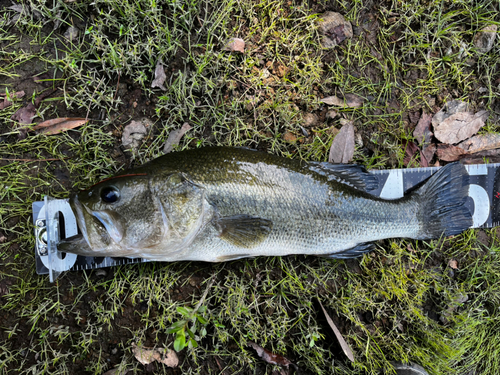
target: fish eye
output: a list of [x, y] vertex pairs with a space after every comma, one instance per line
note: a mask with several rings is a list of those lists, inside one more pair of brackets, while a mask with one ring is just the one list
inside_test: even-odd
[[106, 203], [114, 203], [118, 201], [120, 197], [119, 191], [117, 188], [113, 187], [104, 187], [100, 192], [101, 199]]

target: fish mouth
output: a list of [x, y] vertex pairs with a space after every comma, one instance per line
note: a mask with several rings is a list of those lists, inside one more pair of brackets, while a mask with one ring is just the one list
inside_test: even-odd
[[61, 240], [57, 245], [58, 250], [62, 252], [78, 254], [79, 255], [94, 255], [89, 243], [88, 238], [87, 229], [85, 221], [83, 214], [82, 206], [78, 199], [76, 195], [69, 199], [69, 203], [72, 210], [75, 216], [79, 232], [78, 234]]
[[83, 208], [83, 207], [79, 200], [77, 195], [73, 195], [69, 200], [69, 203], [75, 215], [76, 221], [77, 221], [77, 225], [86, 242], [90, 245], [87, 228], [84, 215]]
[[104, 210], [102, 211], [93, 211], [86, 206], [83, 206], [89, 215], [96, 219], [99, 223], [105, 230], [114, 242], [118, 244], [123, 238], [124, 232], [123, 228], [120, 224], [119, 216], [109, 211]]

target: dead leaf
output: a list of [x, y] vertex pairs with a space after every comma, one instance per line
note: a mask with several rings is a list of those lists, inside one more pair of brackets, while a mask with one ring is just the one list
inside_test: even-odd
[[162, 363], [169, 367], [173, 368], [178, 366], [179, 361], [177, 355], [174, 351], [162, 348], [154, 349], [156, 348], [148, 348], [140, 346], [139, 347], [136, 343], [132, 343], [132, 352], [137, 360], [143, 365], [147, 365], [155, 361]]
[[330, 151], [329, 158], [329, 162], [334, 163], [347, 163], [353, 158], [354, 152], [354, 127], [351, 121], [342, 127], [339, 132], [334, 139], [331, 146]]
[[142, 140], [147, 134], [147, 130], [143, 123], [138, 121], [131, 121], [131, 123], [126, 126], [123, 131], [122, 138], [122, 143], [123, 147], [131, 146], [128, 148], [138, 148]]
[[320, 300], [318, 298], [318, 301], [330, 327], [333, 331], [336, 337], [340, 344], [343, 351], [350, 361], [354, 362], [354, 356], [352, 352], [352, 351], [347, 343], [344, 339], [340, 332], [331, 318], [327, 313]]
[[245, 47], [245, 42], [243, 39], [237, 38], [231, 38], [226, 45], [225, 45], [223, 49], [224, 51], [235, 52], [239, 52], [244, 53]]
[[456, 144], [468, 138], [477, 133], [478, 130], [484, 125], [488, 115], [488, 111], [484, 110], [474, 114], [471, 112], [460, 112], [452, 115], [436, 126], [434, 126], [435, 137], [443, 143], [450, 144]]
[[159, 59], [156, 66], [155, 71], [155, 78], [152, 83], [151, 86], [153, 88], [157, 87], [161, 89], [166, 91], [167, 90], [165, 86], [163, 85], [166, 79], [166, 77], [162, 61], [163, 60]]
[[134, 343], [132, 343], [132, 352], [137, 360], [141, 363], [141, 364], [146, 365], [155, 361], [154, 354], [155, 354], [155, 350], [151, 349], [147, 349], [143, 347], [139, 346], [138, 346]]
[[470, 138], [456, 145], [461, 148], [470, 154], [479, 152], [484, 151], [492, 150], [500, 148], [500, 134], [487, 134], [483, 135], [478, 135]]
[[32, 123], [32, 119], [36, 116], [36, 108], [34, 104], [30, 103], [24, 107], [21, 108], [12, 115], [11, 119], [20, 123], [21, 124], [30, 124]]
[[161, 356], [159, 359], [155, 357], [157, 361], [162, 363], [169, 367], [174, 368], [178, 366], [179, 362], [178, 356], [177, 355], [174, 351], [166, 349], [157, 349], [157, 351]]
[[7, 9], [11, 9], [19, 13], [23, 13], [24, 9], [22, 5], [20, 4], [13, 4], [13, 5], [7, 8]]
[[432, 119], [432, 114], [422, 113], [422, 115], [418, 121], [418, 122], [413, 133], [413, 135], [416, 140], [418, 144], [427, 143], [431, 141], [433, 134], [430, 127]]
[[320, 100], [320, 101], [328, 105], [332, 105], [342, 107], [346, 106], [343, 100], [334, 95], [321, 99]]
[[419, 149], [415, 143], [410, 141], [411, 142], [406, 142], [405, 146], [404, 144], [405, 152], [405, 156], [403, 161], [405, 166], [409, 166], [408, 165], [412, 160]]
[[453, 100], [446, 103], [445, 104], [440, 111], [435, 114], [432, 119], [432, 123], [433, 127], [435, 127], [452, 115], [461, 112], [465, 112], [469, 111], [469, 107], [468, 103], [461, 101], [457, 100]]
[[[2, 96], [4, 97], [3, 101], [0, 102], [0, 110], [1, 110], [10, 106], [12, 103], [11, 101], [7, 99], [7, 95], [6, 93], [2, 93], [0, 96]], [[22, 98], [25, 94], [25, 92], [23, 91], [19, 91], [9, 95], [13, 98]]]
[[440, 160], [445, 161], [455, 161], [461, 158], [462, 156], [468, 154], [461, 148], [456, 146], [444, 144], [439, 144], [437, 150], [437, 155]]
[[434, 143], [430, 143], [430, 144], [423, 147], [420, 153], [421, 157], [421, 165], [424, 167], [428, 167], [430, 162], [431, 162], [437, 149], [437, 147]]
[[275, 354], [263, 348], [257, 344], [253, 342], [248, 342], [248, 346], [252, 347], [256, 351], [258, 356], [268, 363], [271, 364], [283, 366], [288, 368], [288, 366], [293, 363], [285, 357], [279, 354]]
[[362, 106], [363, 105], [364, 99], [357, 95], [353, 94], [346, 94], [345, 97], [346, 105], [349, 107], [354, 108], [358, 108]]
[[458, 262], [456, 260], [452, 259], [451, 259], [448, 264], [450, 268], [455, 269], [455, 270], [458, 269]]
[[165, 154], [170, 152], [173, 150], [174, 146], [178, 145], [180, 141], [184, 134], [192, 128], [188, 123], [184, 123], [181, 129], [174, 130], [170, 132], [169, 136], [163, 147], [163, 151]]
[[327, 97], [320, 99], [320, 102], [322, 102], [328, 105], [331, 105], [346, 108], [348, 107], [353, 108], [358, 108], [362, 105], [364, 101], [363, 98], [359, 97], [358, 95], [352, 94], [346, 94], [345, 99], [341, 99], [335, 95]]
[[83, 118], [64, 118], [59, 118], [48, 120], [38, 124], [29, 130], [34, 131], [39, 130], [40, 134], [54, 135], [68, 130], [76, 128], [88, 122], [90, 120]]

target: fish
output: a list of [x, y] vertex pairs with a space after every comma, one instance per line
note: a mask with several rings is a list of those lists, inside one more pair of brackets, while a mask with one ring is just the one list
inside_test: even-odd
[[378, 178], [359, 165], [297, 160], [243, 148], [207, 147], [166, 154], [143, 165], [120, 173], [72, 196], [69, 201], [76, 218], [79, 234], [61, 241], [57, 246], [60, 251], [87, 256], [141, 258], [154, 261], [193, 261], [220, 262], [255, 256], [284, 256], [296, 254], [313, 255], [331, 258], [354, 258], [372, 250], [376, 241], [391, 238], [432, 239], [459, 234], [472, 225], [472, 214], [465, 205], [469, 191], [469, 176], [463, 164], [453, 163], [441, 168], [420, 186], [398, 199], [383, 199], [369, 193], [378, 186]]

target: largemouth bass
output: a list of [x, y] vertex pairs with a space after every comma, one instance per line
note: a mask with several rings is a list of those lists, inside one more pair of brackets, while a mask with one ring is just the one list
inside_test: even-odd
[[469, 177], [463, 165], [456, 163], [445, 166], [432, 176], [419, 188], [399, 199], [389, 200], [378, 198], [366, 192], [376, 185], [378, 179], [359, 166], [294, 160], [245, 149], [216, 147], [198, 149], [168, 154], [139, 167], [105, 180], [70, 198], [70, 204], [75, 214], [81, 235], [64, 240], [58, 246], [59, 250], [87, 256], [137, 257], [158, 261], [174, 261], [187, 260], [217, 262], [256, 256], [283, 256], [293, 254], [305, 254], [337, 258], [346, 258], [358, 256], [372, 249], [374, 241], [391, 238], [431, 239], [460, 233], [472, 225], [471, 214], [464, 204], [468, 195]]

